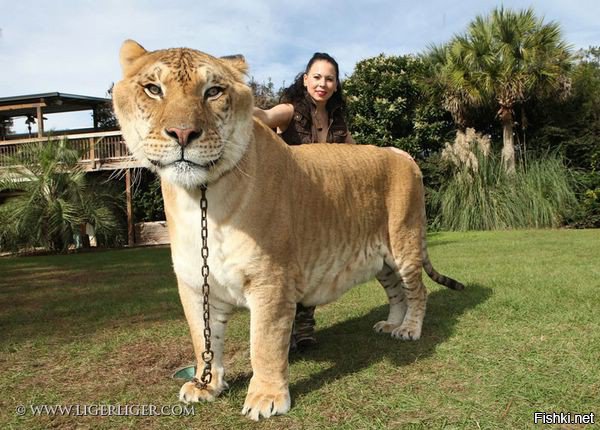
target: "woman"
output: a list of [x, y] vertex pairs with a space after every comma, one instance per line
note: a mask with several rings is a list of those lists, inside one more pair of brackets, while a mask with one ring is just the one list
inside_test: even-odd
[[339, 81], [339, 68], [337, 63], [330, 55], [323, 53], [315, 53], [309, 61], [305, 72], [298, 75], [292, 85], [285, 90], [281, 99], [281, 103], [268, 110], [254, 109], [254, 115], [270, 127], [277, 130], [283, 139], [290, 145], [294, 145], [319, 142], [338, 143], [354, 143], [348, 130], [344, 116], [345, 102], [341, 85]]
[[[354, 143], [349, 131], [344, 117], [345, 103], [341, 84], [339, 80], [339, 68], [336, 60], [326, 53], [315, 53], [307, 64], [305, 72], [298, 75], [292, 85], [285, 90], [281, 99], [281, 103], [268, 110], [254, 108], [254, 115], [268, 126], [276, 130], [287, 144], [295, 145], [319, 142], [328, 143]], [[290, 347], [292, 351], [305, 349], [316, 344], [314, 315], [315, 307], [306, 307], [298, 303]]]

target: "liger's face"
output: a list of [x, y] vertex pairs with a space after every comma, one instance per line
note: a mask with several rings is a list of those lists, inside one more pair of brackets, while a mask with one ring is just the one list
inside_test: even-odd
[[124, 44], [121, 55], [124, 73], [123, 79], [116, 84], [113, 93], [113, 100], [116, 114], [129, 149], [139, 162], [157, 172], [170, 182], [190, 189], [213, 181], [232, 169], [242, 157], [247, 147], [252, 127], [252, 94], [242, 78], [242, 70], [237, 70], [235, 60], [219, 59], [195, 50], [181, 48], [149, 52], [134, 42], [129, 41]]
[[336, 70], [333, 64], [325, 60], [317, 60], [312, 65], [308, 72], [304, 76], [304, 84], [307, 89], [308, 93], [316, 103], [326, 103], [333, 95], [337, 88], [338, 83], [336, 77]]

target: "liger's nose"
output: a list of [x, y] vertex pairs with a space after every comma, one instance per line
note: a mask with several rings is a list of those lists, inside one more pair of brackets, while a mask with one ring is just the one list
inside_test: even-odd
[[187, 146], [189, 142], [201, 136], [202, 132], [201, 130], [196, 130], [192, 128], [177, 128], [173, 127], [165, 129], [165, 133], [177, 141], [181, 147]]

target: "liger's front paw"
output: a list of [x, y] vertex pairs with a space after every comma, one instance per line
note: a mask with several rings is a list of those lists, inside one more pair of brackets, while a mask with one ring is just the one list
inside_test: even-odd
[[405, 340], [418, 340], [421, 335], [421, 327], [417, 324], [410, 324], [406, 323], [400, 324], [393, 324], [386, 321], [380, 321], [374, 325], [373, 329], [378, 333], [389, 333], [393, 338]]
[[273, 384], [260, 383], [251, 380], [250, 385], [242, 411], [242, 414], [255, 421], [259, 421], [260, 417], [268, 418], [274, 415], [279, 415], [287, 413], [291, 406], [291, 400], [287, 383], [284, 388], [277, 389]]
[[179, 400], [187, 404], [202, 401], [214, 401], [221, 393], [224, 390], [228, 387], [227, 383], [223, 380], [221, 384], [215, 385], [208, 385], [204, 390], [197, 387], [195, 382], [190, 381], [182, 385], [179, 394]]

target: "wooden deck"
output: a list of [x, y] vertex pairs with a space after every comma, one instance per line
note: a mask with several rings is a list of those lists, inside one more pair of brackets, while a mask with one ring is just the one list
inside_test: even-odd
[[86, 171], [114, 170], [140, 167], [139, 163], [132, 157], [127, 148], [120, 131], [111, 131], [107, 132], [98, 132], [78, 134], [53, 135], [52, 137], [38, 137], [29, 139], [7, 140], [0, 141], [0, 167], [7, 167], [12, 164], [12, 159], [18, 154], [20, 149], [25, 145], [38, 142], [47, 142], [49, 138], [56, 140], [67, 139], [73, 146], [79, 150], [81, 154], [80, 163]]

